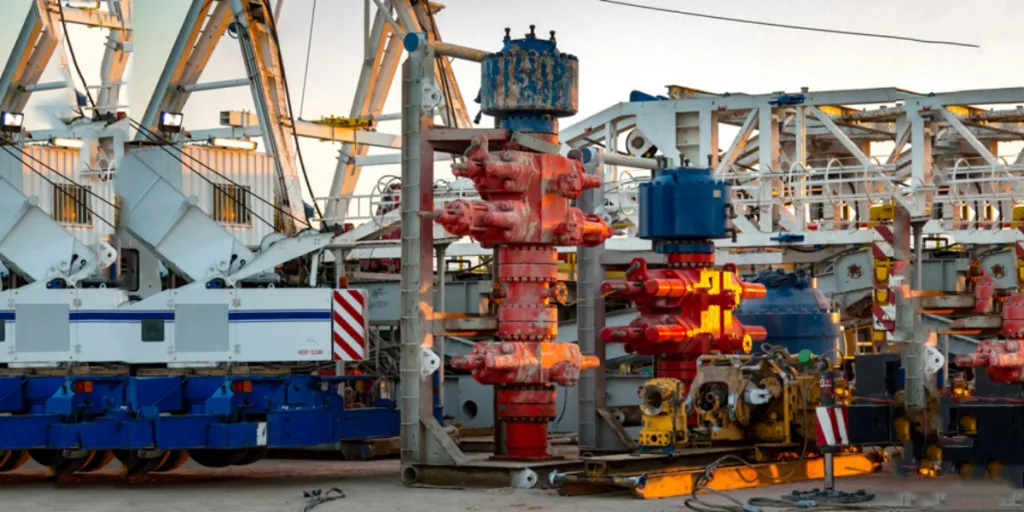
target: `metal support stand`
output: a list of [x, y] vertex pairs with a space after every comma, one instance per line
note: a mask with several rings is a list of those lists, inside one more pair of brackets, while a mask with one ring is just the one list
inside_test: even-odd
[[[447, 244], [438, 244], [435, 249], [436, 255], [437, 277], [437, 291], [435, 305], [435, 313], [444, 313], [445, 309], [445, 292], [447, 275], [445, 262], [446, 256]], [[444, 405], [445, 342], [443, 336], [438, 335], [434, 339], [434, 350], [440, 359], [441, 365], [438, 371], [438, 403], [443, 411]]]
[[435, 382], [440, 380], [424, 366], [425, 355], [444, 349], [435, 343], [435, 333], [443, 332], [438, 311], [443, 309], [435, 299], [434, 282], [435, 247], [433, 234], [434, 214], [433, 180], [435, 151], [456, 154], [464, 153], [473, 137], [482, 137], [494, 141], [508, 140], [508, 131], [500, 129], [455, 130], [433, 126], [433, 118], [440, 99], [434, 79], [437, 52], [423, 33], [409, 33], [404, 42], [410, 55], [402, 67], [402, 167], [401, 224], [402, 242], [400, 395], [402, 481], [408, 485], [479, 487], [531, 487], [545, 481], [549, 472], [579, 466], [577, 461], [519, 462], [509, 461], [469, 460], [433, 414], [435, 403]]
[[[831, 368], [826, 368], [821, 374], [821, 400], [817, 411], [818, 423], [817, 444], [823, 456], [824, 489], [813, 489], [809, 491], [794, 491], [790, 494], [781, 496], [784, 500], [797, 502], [801, 508], [809, 508], [824, 503], [839, 503], [846, 504], [861, 503], [873, 500], [875, 496], [862, 490], [851, 493], [835, 490], [835, 455], [847, 441], [845, 411], [836, 404], [834, 397], [834, 375]], [[822, 425], [823, 421], [827, 421], [828, 425]]]
[[433, 350], [433, 252], [433, 220], [430, 214], [433, 206], [433, 148], [423, 135], [432, 126], [432, 106], [424, 104], [425, 77], [433, 76], [434, 56], [429, 46], [424, 44], [410, 54], [403, 66], [403, 123], [401, 220], [402, 232], [402, 313], [401, 320], [400, 396], [403, 481], [413, 483], [419, 479], [417, 464], [431, 463], [458, 464], [465, 457], [433, 415], [434, 375], [422, 371], [423, 350]]
[[[607, 409], [606, 380], [607, 369], [601, 368], [596, 371], [581, 373], [579, 385], [579, 404], [578, 423], [580, 453], [632, 452], [636, 450], [636, 443], [615, 418]], [[597, 356], [601, 361], [605, 361], [605, 343], [597, 334], [605, 324], [605, 302], [600, 289], [604, 277], [600, 259], [603, 246], [592, 248], [582, 247], [578, 249], [577, 315], [578, 341], [583, 354]], [[576, 204], [585, 214], [596, 214], [604, 219], [604, 189], [600, 187], [584, 191]], [[587, 148], [583, 152], [582, 159], [586, 173], [604, 178], [604, 155], [602, 150], [595, 148]]]

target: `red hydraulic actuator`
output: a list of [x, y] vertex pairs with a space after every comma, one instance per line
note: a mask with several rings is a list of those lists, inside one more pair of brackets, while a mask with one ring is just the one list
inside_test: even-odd
[[628, 352], [657, 356], [655, 369], [657, 378], [672, 378], [682, 381], [687, 388], [696, 376], [696, 360], [700, 355], [715, 351], [723, 353], [749, 352], [754, 342], [764, 341], [768, 333], [761, 326], [746, 326], [733, 318], [732, 313], [741, 300], [763, 298], [767, 292], [763, 285], [743, 282], [732, 264], [720, 270], [712, 268], [713, 256], [709, 254], [669, 254], [667, 268], [650, 269], [642, 258], [634, 259], [624, 281], [609, 281], [602, 284], [602, 292], [626, 298], [635, 303], [641, 315], [628, 325], [621, 327], [606, 327], [600, 332], [605, 343], [624, 343]]
[[1002, 335], [1005, 340], [985, 340], [980, 342], [974, 353], [956, 356], [955, 363], [961, 367], [972, 367], [986, 370], [991, 381], [1005, 383], [1024, 383], [1024, 294], [1012, 294], [1003, 305], [1002, 324]]
[[497, 421], [505, 423], [505, 447], [498, 452], [515, 459], [538, 459], [547, 457], [547, 424], [556, 417], [556, 391], [554, 385], [573, 386], [578, 382], [580, 371], [598, 367], [600, 362], [593, 356], [583, 356], [576, 344], [551, 343], [557, 334], [557, 307], [552, 301], [565, 293], [564, 287], [557, 286], [557, 246], [597, 246], [612, 235], [612, 231], [602, 219], [569, 206], [569, 200], [578, 198], [583, 189], [601, 186], [600, 178], [584, 174], [581, 162], [556, 155], [531, 152], [511, 143], [493, 154], [489, 151], [487, 138], [473, 138], [464, 163], [453, 166], [453, 174], [473, 180], [482, 200], [454, 200], [438, 213], [437, 221], [455, 236], [470, 236], [485, 247], [497, 247], [499, 255], [496, 296], [500, 301], [498, 309], [498, 342], [479, 342], [468, 356], [452, 358], [453, 368], [470, 370], [479, 383], [496, 385]]

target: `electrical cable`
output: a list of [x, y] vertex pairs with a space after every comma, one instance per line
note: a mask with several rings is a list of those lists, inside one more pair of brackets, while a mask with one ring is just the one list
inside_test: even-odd
[[[223, 179], [233, 186], [244, 187], [242, 185], [216, 170], [204, 162], [194, 156], [184, 152], [184, 150], [176, 145], [171, 141], [162, 137], [158, 134], [144, 127], [138, 122], [128, 117], [130, 123], [145, 134], [151, 141], [156, 142], [167, 152], [168, 151], [165, 146], [169, 145], [175, 149], [181, 155], [187, 157], [192, 161], [212, 173]], [[299, 222], [304, 222], [303, 220], [296, 217], [287, 210], [279, 206], [257, 194], [250, 194], [250, 196], [267, 205], [279, 213]], [[175, 158], [190, 170], [199, 173], [195, 169], [179, 159]], [[245, 208], [251, 211], [247, 206]]]
[[27, 152], [21, 146], [12, 145], [20, 154], [30, 159], [51, 172], [73, 185], [79, 187], [88, 194], [98, 199], [102, 202], [112, 207], [116, 210], [119, 210], [119, 207], [91, 190], [90, 188], [79, 183], [50, 166], [42, 160]]
[[83, 85], [84, 90], [90, 105], [92, 107], [94, 116], [97, 115], [96, 105], [80, 67], [72, 44], [69, 36], [65, 19], [62, 1], [58, 0], [56, 3], [58, 7], [59, 18], [62, 26], [62, 30], [73, 65]]
[[[731, 453], [722, 457], [707, 465], [696, 481], [690, 496], [683, 502], [687, 508], [696, 512], [759, 512], [764, 508], [783, 508], [785, 512], [811, 509], [818, 511], [892, 511], [915, 510], [909, 507], [835, 503], [799, 503], [778, 499], [759, 497], [752, 498], [745, 503], [720, 491], [708, 487], [714, 478], [714, 473], [723, 462], [734, 460], [751, 469], [761, 477], [773, 482], [782, 482], [787, 480], [800, 468], [799, 464], [794, 466], [787, 475], [777, 476], [762, 471], [748, 461]], [[803, 388], [803, 411], [804, 443], [798, 461], [805, 460], [809, 446], [809, 405], [808, 396], [811, 383], [806, 383]], [[762, 359], [769, 357], [780, 361], [791, 357], [788, 351], [783, 347], [778, 346], [762, 345], [762, 353], [754, 357]], [[729, 502], [728, 504], [709, 502], [698, 497], [701, 492], [713, 494]]]
[[[696, 481], [690, 497], [683, 502], [686, 507], [696, 512], [749, 512], [750, 508], [745, 508], [744, 504], [738, 500], [721, 492], [708, 487], [713, 479], [714, 473], [720, 464], [729, 460], [735, 460], [748, 467], [763, 478], [776, 482], [782, 482], [789, 479], [800, 468], [800, 464], [795, 464], [785, 476], [774, 476], [759, 469], [748, 461], [733, 454], [728, 454], [707, 465]], [[808, 398], [810, 383], [806, 383], [802, 392], [804, 438], [801, 453], [796, 461], [800, 462], [805, 460], [810, 444], [810, 434], [807, 429], [809, 425]], [[702, 492], [709, 492], [722, 497], [737, 505], [736, 507], [711, 503], [703, 500], [697, 495]], [[765, 356], [772, 352], [769, 347]]]
[[308, 74], [311, 52], [311, 48], [313, 36], [314, 28], [315, 13], [317, 4], [317, 0], [313, 0], [310, 21], [309, 33], [308, 37], [304, 72], [300, 102], [300, 112], [299, 119], [303, 118], [306, 87], [308, 80]]
[[614, 0], [597, 0], [600, 2], [649, 10], [702, 18], [745, 24], [757, 25], [778, 28], [843, 35], [896, 40], [926, 44], [955, 46], [969, 48], [981, 48], [976, 44], [937, 40], [929, 40], [902, 36], [841, 30], [768, 22], [736, 18], [663, 8]]
[[52, 186], [54, 190], [59, 190], [73, 201], [90, 213], [93, 217], [98, 219], [110, 227], [116, 229], [114, 225], [106, 219], [98, 214], [93, 210], [83, 201], [77, 197], [64, 187], [61, 187], [23, 160], [13, 152], [9, 150], [7, 145], [0, 145], [4, 151], [30, 169], [30, 170]]
[[[190, 166], [167, 149], [163, 143], [158, 146], [181, 163], [184, 166], [196, 174], [202, 179], [231, 199], [242, 208], [255, 218], [267, 224], [272, 230], [276, 230], [276, 226], [262, 217], [236, 197], [225, 189], [219, 186], [207, 177]], [[73, 44], [67, 34], [66, 24], [64, 17], [62, 3], [58, 1], [58, 8], [67, 46], [72, 59], [73, 64], [86, 92], [89, 101], [95, 113], [96, 106], [89, 90], [88, 84], [84, 77], [75, 55]], [[189, 157], [194, 161], [198, 162], [212, 172], [233, 185], [241, 188], [241, 185], [194, 158], [175, 146], [175, 147], [181, 154]], [[129, 117], [129, 123], [134, 124], [136, 129], [144, 132], [151, 139], [156, 135], [157, 140], [163, 140], [162, 138]], [[254, 194], [248, 194], [263, 202], [280, 211], [279, 207], [267, 201], [258, 195]], [[112, 227], [113, 225], [101, 217], [96, 216]], [[295, 219], [289, 212], [289, 216]], [[308, 219], [306, 222], [309, 225]]]
[[[278, 51], [276, 53], [281, 75], [292, 133], [297, 157], [301, 172], [316, 213], [322, 222], [326, 223], [321, 209], [318, 203], [314, 200], [315, 196], [305, 166], [298, 135], [296, 129], [296, 122], [293, 114], [293, 110], [287, 76], [281, 52], [281, 46], [274, 16], [268, 12], [268, 15], [270, 34]], [[307, 218], [306, 223], [310, 228], [312, 225]]]
[[308, 491], [303, 491], [303, 496], [307, 501], [303, 507], [301, 512], [310, 512], [316, 507], [324, 503], [347, 497], [340, 488], [335, 487], [325, 491], [321, 489], [316, 489]]
[[[209, 178], [192, 167], [166, 147], [166, 144], [157, 144], [156, 147], [158, 147], [209, 184], [216, 190], [220, 191], [223, 195], [229, 198], [245, 211], [246, 211], [255, 218], [268, 225], [272, 230], [276, 230], [276, 226], [258, 214], [241, 200], [222, 186], [214, 182]], [[200, 162], [204, 166], [213, 173], [244, 191], [244, 187], [211, 168]], [[148, 138], [153, 133], [144, 128], [141, 124], [129, 118], [136, 128], [145, 133]], [[199, 161], [179, 148], [175, 148], [180, 151], [180, 155], [189, 157], [198, 162]], [[266, 200], [255, 194], [247, 194], [250, 196], [255, 197], [266, 203]]]

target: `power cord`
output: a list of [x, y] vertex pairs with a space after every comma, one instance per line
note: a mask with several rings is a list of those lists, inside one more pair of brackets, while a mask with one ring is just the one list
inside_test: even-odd
[[308, 491], [303, 491], [303, 497], [306, 498], [307, 502], [302, 509], [302, 512], [309, 512], [318, 506], [324, 503], [344, 498], [346, 497], [343, 491], [339, 487], [335, 487], [326, 491], [326, 492], [321, 489], [316, 489]]
[[[908, 507], [834, 503], [819, 503], [812, 500], [797, 502], [761, 497], [752, 498], [745, 503], [720, 491], [709, 487], [719, 466], [725, 462], [732, 460], [751, 469], [760, 476], [776, 483], [780, 483], [791, 477], [801, 467], [797, 464], [784, 476], [774, 476], [759, 469], [748, 461], [736, 455], [728, 454], [707, 465], [697, 479], [690, 496], [683, 502], [686, 507], [695, 512], [763, 512], [764, 508], [780, 508], [784, 512], [792, 512], [804, 510], [813, 510], [823, 512], [842, 511], [908, 511], [917, 509]], [[803, 389], [803, 425], [805, 430], [803, 446], [798, 462], [806, 459], [810, 438], [809, 428], [808, 397], [810, 386], [808, 382]], [[729, 502], [727, 504], [710, 502], [699, 497], [701, 493], [713, 494]], [[765, 356], [769, 356], [781, 352], [773, 347], [764, 347]]]

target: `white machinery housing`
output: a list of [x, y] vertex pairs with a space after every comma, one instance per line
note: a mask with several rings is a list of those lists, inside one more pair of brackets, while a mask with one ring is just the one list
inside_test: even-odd
[[332, 359], [332, 288], [240, 288], [241, 282], [291, 260], [324, 249], [333, 235], [305, 232], [291, 239], [272, 235], [261, 251], [254, 253], [197, 206], [198, 199], [181, 193], [182, 173], [153, 165], [135, 152], [128, 152], [117, 178], [116, 187], [122, 202], [122, 222], [126, 233], [189, 284], [149, 296], [120, 310], [124, 316], [119, 336], [127, 345], [130, 363], [168, 363], [176, 365], [204, 365], [232, 362], [322, 361]]

